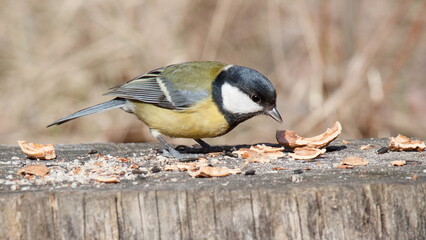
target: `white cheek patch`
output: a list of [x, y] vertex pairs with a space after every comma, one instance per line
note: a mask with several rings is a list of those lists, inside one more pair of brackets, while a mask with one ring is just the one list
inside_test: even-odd
[[232, 113], [237, 113], [241, 114], [252, 113], [258, 112], [263, 110], [263, 107], [251, 100], [249, 96], [237, 88], [227, 83], [224, 83], [221, 88], [222, 92], [223, 105], [224, 109]]

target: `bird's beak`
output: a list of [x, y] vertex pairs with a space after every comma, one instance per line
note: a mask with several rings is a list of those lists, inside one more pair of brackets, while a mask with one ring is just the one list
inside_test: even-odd
[[280, 114], [276, 108], [271, 109], [273, 110], [266, 111], [266, 114], [270, 116], [275, 120], [280, 123], [282, 123], [282, 119], [280, 115]]

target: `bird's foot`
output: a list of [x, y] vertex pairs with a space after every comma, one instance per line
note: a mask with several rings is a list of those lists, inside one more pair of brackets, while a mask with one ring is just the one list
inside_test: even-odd
[[189, 147], [184, 145], [180, 145], [175, 148], [177, 151], [185, 153], [202, 153], [221, 152], [225, 151], [225, 148], [222, 146], [212, 146], [207, 143], [201, 139], [193, 139], [202, 147]]
[[174, 149], [170, 149], [168, 150], [164, 149], [162, 155], [166, 157], [169, 157], [174, 158], [181, 162], [185, 162], [194, 161], [198, 160], [201, 156], [204, 156], [201, 154], [197, 154], [181, 153]]
[[222, 152], [226, 150], [224, 147], [220, 146], [202, 146], [201, 148], [199, 147], [191, 147], [183, 145], [180, 145], [175, 148], [175, 149], [181, 153], [196, 153], [203, 154], [215, 152]]

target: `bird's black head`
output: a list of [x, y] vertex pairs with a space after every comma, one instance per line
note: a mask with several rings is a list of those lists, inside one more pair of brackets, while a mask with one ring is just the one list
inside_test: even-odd
[[270, 81], [264, 76], [258, 72], [252, 69], [240, 66], [228, 65], [221, 72], [217, 77], [213, 84], [213, 96], [214, 100], [217, 104], [232, 128], [244, 121], [254, 116], [261, 114], [266, 114], [278, 121], [282, 122], [281, 117], [276, 108], [276, 90]]

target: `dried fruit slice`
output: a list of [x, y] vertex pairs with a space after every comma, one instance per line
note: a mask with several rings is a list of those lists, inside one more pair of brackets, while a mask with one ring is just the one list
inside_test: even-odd
[[424, 141], [418, 140], [413, 140], [403, 135], [399, 134], [398, 135], [398, 136], [394, 138], [395, 137], [390, 137], [389, 149], [392, 151], [405, 151], [410, 150], [423, 151], [426, 147]]
[[295, 148], [293, 152], [295, 153], [289, 153], [289, 156], [297, 160], [306, 160], [313, 159], [317, 157], [326, 152], [326, 149], [321, 149], [306, 147], [303, 147], [299, 148]]
[[18, 141], [18, 143], [21, 149], [28, 157], [33, 158], [45, 160], [51, 160], [56, 158], [55, 150], [53, 144], [49, 144], [45, 145], [27, 142], [25, 141]]
[[44, 165], [38, 164], [34, 164], [36, 165], [28, 165], [19, 169], [17, 172], [17, 174], [22, 176], [29, 175], [35, 175], [43, 177], [47, 175], [49, 172], [49, 168]]
[[332, 127], [328, 129], [323, 133], [314, 137], [307, 138], [299, 136], [293, 131], [287, 130], [276, 131], [276, 138], [279, 144], [286, 147], [293, 148], [303, 147], [316, 148], [322, 148], [326, 147], [334, 140], [339, 136], [342, 130], [342, 126], [341, 126], [340, 122], [336, 121]]
[[364, 166], [368, 164], [368, 161], [365, 159], [360, 157], [354, 156], [349, 156], [351, 157], [347, 157], [340, 162], [341, 165], [359, 166]]
[[194, 170], [188, 171], [189, 175], [192, 175], [190, 176], [199, 178], [203, 177], [222, 177], [227, 176], [233, 174], [240, 174], [242, 170], [238, 169], [230, 169], [226, 167], [216, 167], [204, 166], [206, 167], [201, 167], [197, 170]]

